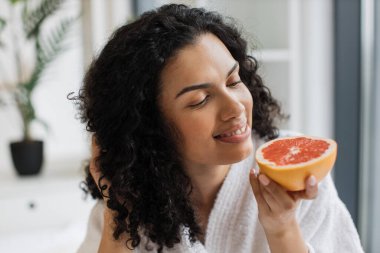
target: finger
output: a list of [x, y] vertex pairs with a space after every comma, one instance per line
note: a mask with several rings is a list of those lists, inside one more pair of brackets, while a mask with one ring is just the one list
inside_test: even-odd
[[318, 187], [317, 180], [315, 176], [311, 175], [306, 181], [306, 192], [305, 190], [306, 196], [304, 196], [308, 199], [313, 199], [317, 197], [318, 191]]
[[279, 206], [276, 200], [272, 195], [272, 194], [268, 192], [265, 188], [260, 182], [260, 180], [258, 180], [259, 182], [259, 187], [263, 197], [268, 206], [268, 207], [271, 212], [271, 213], [276, 212], [279, 210]]
[[266, 175], [262, 174], [260, 175], [259, 176], [259, 180], [262, 186], [268, 194], [268, 198], [265, 193], [264, 196], [273, 211], [277, 211], [293, 209], [295, 207], [296, 203], [292, 197], [288, 194], [287, 190], [283, 188], [283, 187], [272, 180], [269, 179]]
[[251, 169], [250, 174], [250, 181], [251, 187], [255, 197], [260, 214], [261, 213], [266, 213], [270, 211], [270, 209], [263, 196], [260, 188], [259, 182], [255, 173], [254, 169]]
[[306, 180], [306, 184], [305, 182], [306, 187], [305, 190], [297, 192], [292, 193], [294, 199], [310, 199], [308, 200], [314, 199], [317, 197], [318, 193], [318, 187], [317, 180], [315, 176], [311, 175]]

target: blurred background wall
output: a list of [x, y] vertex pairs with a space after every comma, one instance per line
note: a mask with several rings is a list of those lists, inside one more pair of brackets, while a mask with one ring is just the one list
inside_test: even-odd
[[[51, 65], [44, 74], [33, 96], [37, 115], [49, 125], [49, 132], [41, 124], [33, 123], [32, 135], [45, 141], [45, 160], [42, 173], [37, 177], [20, 178], [14, 171], [8, 145], [21, 137], [20, 117], [13, 106], [0, 106], [0, 204], [4, 214], [0, 224], [0, 249], [21, 249], [15, 238], [22, 238], [31, 242], [42, 241], [40, 248], [29, 248], [29, 252], [72, 252], [79, 244], [84, 234], [87, 216], [94, 202], [83, 200], [79, 185], [83, 176], [82, 167], [89, 154], [89, 137], [83, 126], [75, 117], [76, 112], [72, 102], [67, 99], [67, 94], [80, 88], [84, 72], [93, 57], [97, 55], [113, 30], [125, 22], [133, 19], [144, 11], [170, 2], [183, 3], [215, 10], [232, 17], [245, 29], [247, 38], [253, 46], [251, 53], [259, 60], [261, 74], [267, 85], [282, 104], [284, 111], [290, 115], [289, 121], [279, 122], [280, 127], [298, 131], [306, 134], [334, 138], [338, 141], [339, 149], [338, 161], [333, 172], [338, 191], [349, 210], [359, 230], [366, 252], [375, 252], [379, 248], [380, 222], [376, 215], [380, 210], [380, 187], [375, 180], [380, 175], [380, 136], [376, 131], [380, 126], [379, 103], [380, 43], [380, 5], [378, 0], [196, 0], [180, 1], [158, 0], [65, 0], [65, 8], [56, 15], [81, 15], [68, 36], [68, 48]], [[0, 65], [5, 71], [0, 72], [0, 84], [10, 83], [15, 72], [12, 68], [8, 48], [0, 47]], [[12, 13], [7, 0], [0, 0], [0, 17], [10, 17]], [[47, 207], [58, 198], [63, 200], [56, 207], [53, 215]], [[11, 31], [4, 30], [0, 37], [6, 42]], [[19, 215], [20, 221], [29, 220], [19, 224], [8, 221]], [[39, 231], [44, 237], [38, 237], [29, 231]], [[1, 95], [7, 97], [6, 89], [0, 89]], [[31, 215], [38, 223], [29, 222]], [[20, 226], [28, 227], [21, 234]], [[29, 65], [26, 52], [25, 66]], [[66, 238], [64, 243], [58, 238]]]

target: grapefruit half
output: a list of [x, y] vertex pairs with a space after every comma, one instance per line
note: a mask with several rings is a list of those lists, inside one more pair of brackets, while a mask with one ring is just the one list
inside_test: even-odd
[[305, 181], [308, 176], [313, 175], [315, 176], [318, 182], [324, 178], [333, 167], [336, 159], [337, 151], [337, 145], [334, 140], [308, 136], [297, 136], [295, 137], [290, 137], [278, 138], [265, 143], [256, 150], [256, 161], [260, 169], [260, 173], [266, 174], [270, 178], [281, 185], [288, 190], [293, 191], [305, 190]]

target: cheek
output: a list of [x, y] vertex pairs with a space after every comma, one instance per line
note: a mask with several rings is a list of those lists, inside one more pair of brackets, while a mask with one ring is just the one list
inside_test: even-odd
[[244, 90], [241, 95], [241, 100], [243, 104], [244, 105], [246, 110], [250, 117], [251, 119], [253, 108], [253, 99], [251, 94], [247, 87], [245, 87]]
[[177, 125], [181, 136], [181, 145], [182, 150], [186, 153], [192, 153], [196, 152], [204, 147], [208, 146], [209, 149], [210, 142], [212, 139], [213, 130], [212, 126], [214, 125], [210, 115], [200, 114], [194, 114], [192, 115], [188, 115], [176, 121], [181, 123]]
[[179, 130], [181, 134], [183, 140], [185, 140], [188, 142], [196, 142], [208, 136], [212, 136], [212, 133], [211, 128], [212, 122], [210, 122], [210, 116], [206, 117], [202, 115], [197, 115], [194, 117], [187, 115], [187, 117], [186, 118], [182, 118], [179, 122], [183, 122], [179, 125]]

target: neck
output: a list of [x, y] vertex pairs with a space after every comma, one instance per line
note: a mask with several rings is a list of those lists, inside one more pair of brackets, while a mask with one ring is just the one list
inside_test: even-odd
[[189, 166], [186, 163], [185, 167], [187, 171], [188, 176], [190, 177], [193, 188], [190, 198], [197, 217], [197, 222], [201, 229], [202, 233], [196, 237], [204, 244], [205, 237], [208, 221], [209, 216], [213, 207], [216, 197], [229, 171], [231, 165], [207, 166]]
[[191, 198], [193, 203], [197, 209], [205, 210], [211, 210], [218, 192], [222, 185], [224, 180], [227, 175], [231, 165], [218, 165], [216, 166], [186, 166], [188, 175], [191, 179], [193, 190], [191, 194]]

